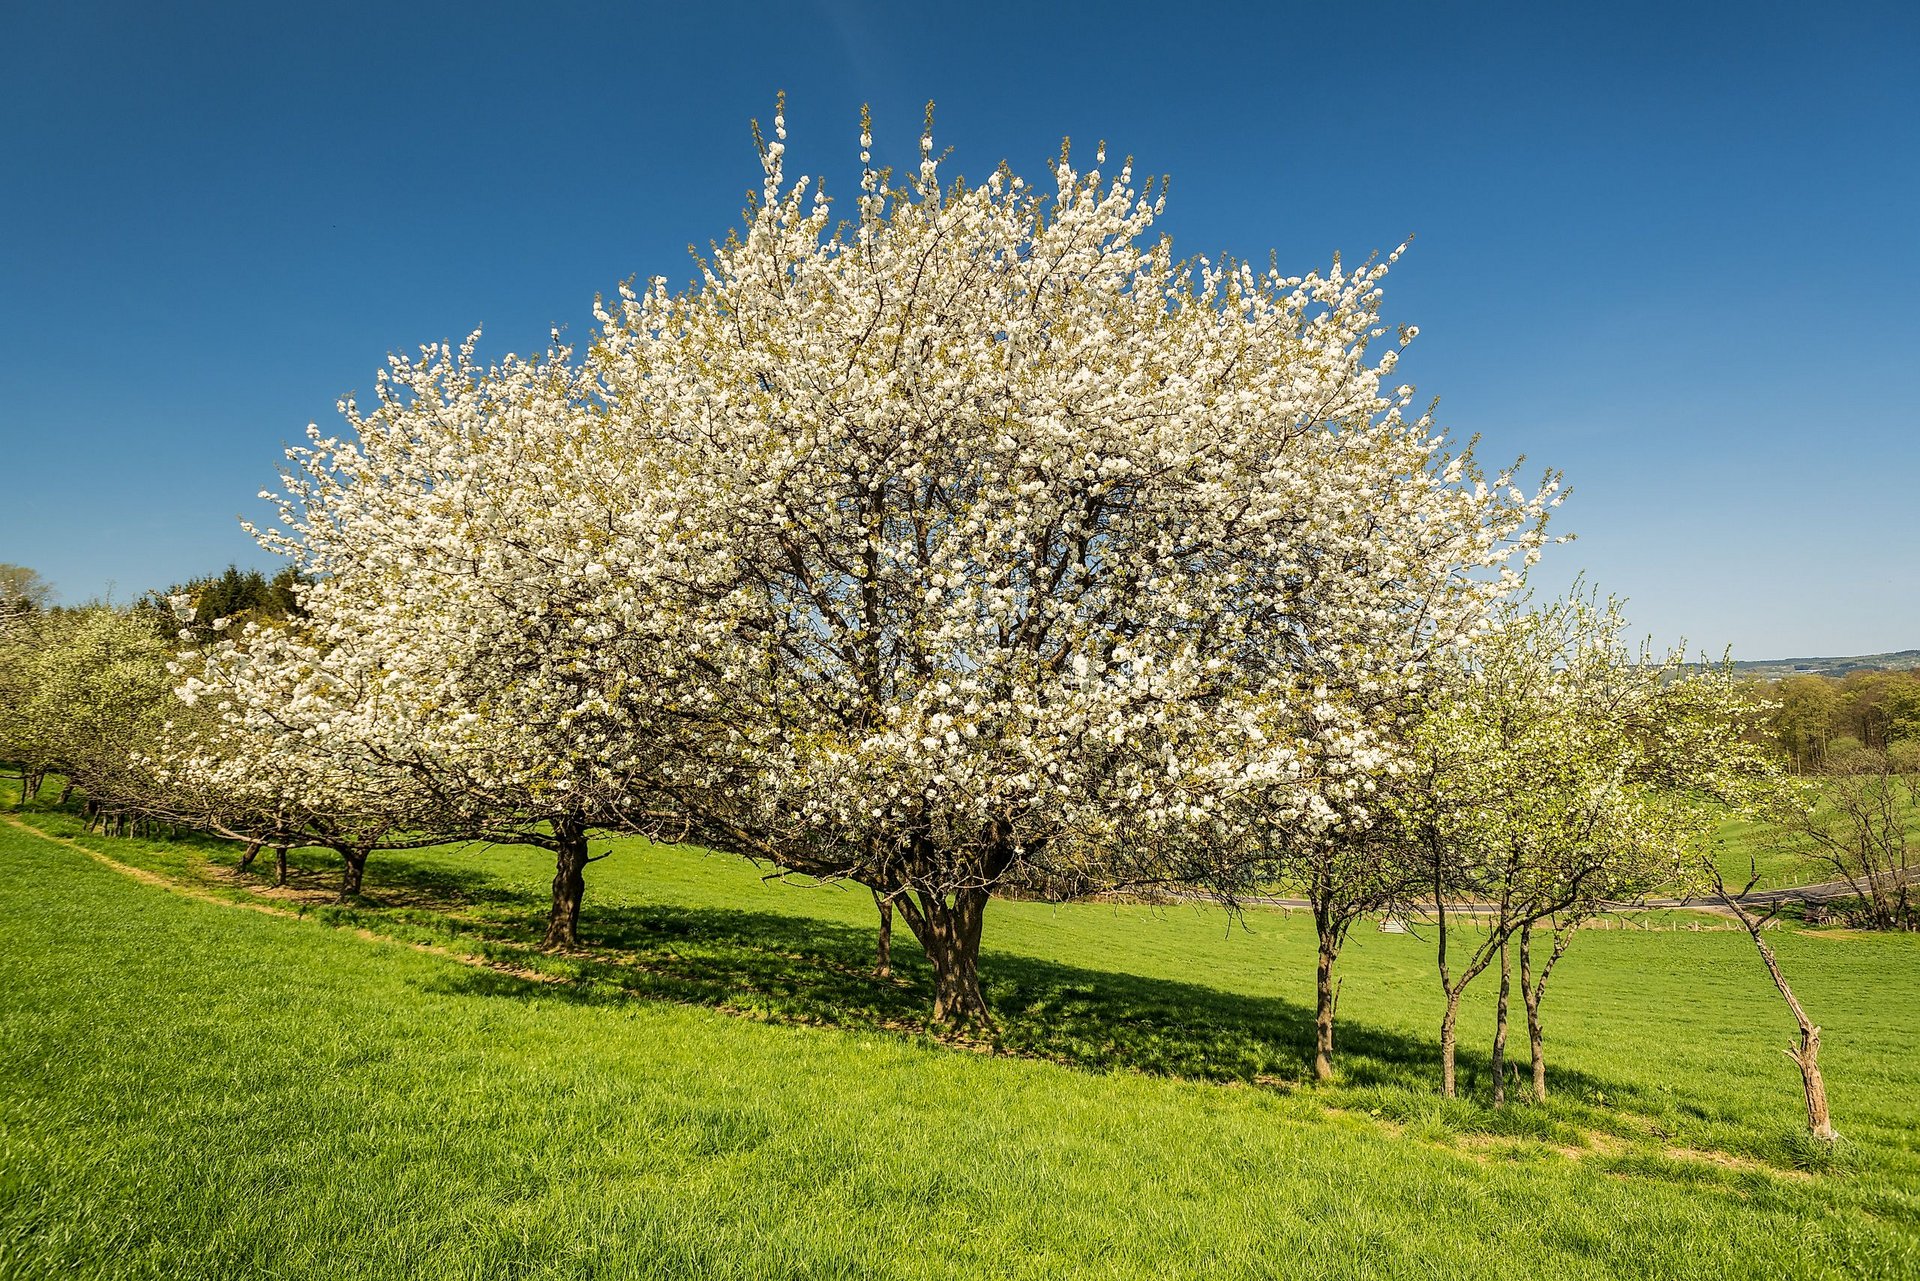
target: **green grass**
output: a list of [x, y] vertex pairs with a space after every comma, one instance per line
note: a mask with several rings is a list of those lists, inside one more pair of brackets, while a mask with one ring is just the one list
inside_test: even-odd
[[[1427, 941], [1357, 930], [1342, 964], [1342, 1081], [1324, 1088], [1301, 1081], [1311, 994], [1311, 926], [1303, 917], [1101, 905], [993, 904], [984, 970], [1008, 1052], [944, 1043], [920, 1031], [931, 980], [903, 930], [893, 983], [869, 977], [873, 908], [863, 892], [764, 881], [740, 861], [627, 841], [591, 869], [581, 953], [549, 958], [534, 951], [551, 869], [535, 850], [453, 849], [373, 856], [364, 904], [338, 909], [315, 901], [335, 870], [321, 851], [298, 853], [295, 898], [274, 901], [219, 842], [79, 839], [202, 893], [304, 911], [304, 920], [237, 910], [135, 882], [68, 848], [0, 824], [0, 1276], [423, 1277], [1290, 1276], [1294, 1275], [1920, 1275], [1920, 939], [1778, 932], [1782, 961], [1824, 1031], [1836, 1122], [1849, 1141], [1835, 1159], [1800, 1143], [1797, 1074], [1777, 1051], [1791, 1026], [1743, 934], [1684, 928], [1585, 932], [1563, 964], [1547, 1008], [1556, 1099], [1495, 1113], [1486, 1104], [1490, 989], [1467, 1010], [1463, 1100], [1437, 1099], [1431, 1049], [1438, 1010]], [[546, 982], [473, 966], [408, 941], [541, 973]], [[72, 835], [71, 816], [41, 811], [31, 821]]]
[[1728, 819], [1715, 833], [1713, 850], [1714, 860], [1728, 889], [1737, 893], [1757, 875], [1756, 889], [1783, 888], [1833, 879], [1831, 871], [1815, 864], [1802, 852], [1791, 849], [1780, 833], [1769, 824], [1748, 819]]
[[[1796, 842], [1769, 824], [1745, 819], [1728, 819], [1715, 834], [1714, 859], [1729, 890], [1737, 891], [1758, 873], [1757, 889], [1783, 888], [1839, 879], [1832, 866], [1811, 856], [1804, 842]], [[1903, 823], [1909, 841], [1920, 845], [1920, 805], [1909, 806]]]

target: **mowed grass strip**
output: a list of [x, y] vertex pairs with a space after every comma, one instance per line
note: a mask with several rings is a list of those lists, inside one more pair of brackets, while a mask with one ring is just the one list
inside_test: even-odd
[[[1477, 1103], [1442, 1109], [1416, 1079], [1425, 993], [1418, 940], [1359, 938], [1342, 1001], [1361, 1081], [1330, 1091], [1224, 1085], [1175, 1073], [1209, 1024], [1233, 1011], [1296, 1019], [1306, 957], [1298, 920], [1264, 916], [1234, 933], [1203, 912], [995, 904], [988, 959], [1004, 1021], [1044, 1036], [1051, 1003], [1088, 1005], [1072, 1028], [1140, 1014], [1168, 1049], [1140, 1048], [1116, 1026], [1108, 1066], [966, 1052], [900, 1029], [795, 1025], [808, 995], [796, 972], [859, 967], [870, 909], [851, 894], [760, 883], [745, 865], [685, 851], [630, 846], [600, 865], [586, 932], [632, 931], [626, 947], [554, 962], [586, 967], [566, 984], [533, 983], [311, 921], [232, 910], [143, 885], [20, 829], [0, 825], [0, 1272], [12, 1276], [1257, 1276], [1434, 1275], [1497, 1268], [1576, 1275], [1908, 1275], [1920, 1270], [1920, 1216], [1915, 1213], [1914, 949], [1885, 940], [1783, 939], [1830, 1031], [1838, 1122], [1854, 1139], [1847, 1163], [1808, 1177], [1734, 1155], [1702, 1160], [1656, 1138], [1555, 1150], [1582, 1111], [1510, 1109], [1551, 1122], [1537, 1139], [1471, 1133]], [[1671, 1100], [1673, 1123], [1761, 1148], [1791, 1132], [1794, 1086], [1740, 937], [1683, 933], [1582, 938], [1560, 992], [1562, 1057], [1587, 1090]], [[425, 932], [423, 887], [448, 878], [477, 897], [477, 925], [448, 915], [443, 937], [482, 943], [494, 920], [538, 919], [540, 861], [529, 850], [450, 851], [382, 863], [390, 879], [346, 922]], [[736, 953], [754, 951], [800, 995], [715, 1000], [697, 984], [703, 965], [768, 982]], [[194, 863], [219, 874], [217, 847], [91, 839], [125, 861]], [[631, 951], [689, 989], [627, 989], [605, 976]], [[1657, 993], [1678, 971], [1707, 985], [1688, 1013], [1664, 1010]], [[1857, 990], [1854, 969], [1870, 969], [1877, 994]]]

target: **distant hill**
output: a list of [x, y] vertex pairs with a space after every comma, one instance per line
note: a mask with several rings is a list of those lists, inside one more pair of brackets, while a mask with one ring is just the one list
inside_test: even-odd
[[1812, 674], [1841, 678], [1851, 672], [1866, 670], [1906, 670], [1920, 668], [1920, 648], [1894, 652], [1852, 657], [1821, 657], [1735, 662], [1734, 667], [1741, 673], [1771, 680], [1793, 675]]

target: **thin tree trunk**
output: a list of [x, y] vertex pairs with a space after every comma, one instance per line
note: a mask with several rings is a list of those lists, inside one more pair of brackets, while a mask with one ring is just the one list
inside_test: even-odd
[[1315, 1049], [1313, 1067], [1315, 1080], [1328, 1082], [1333, 1076], [1332, 1059], [1334, 1048], [1335, 991], [1332, 976], [1339, 949], [1339, 940], [1334, 930], [1322, 929], [1317, 950], [1316, 988]]
[[70, 780], [64, 784], [57, 804], [63, 807], [68, 803], [73, 793], [76, 789], [76, 784]]
[[254, 840], [247, 843], [238, 863], [237, 870], [246, 871], [251, 867], [262, 845], [260, 841]]
[[1576, 936], [1580, 917], [1576, 917], [1563, 924], [1555, 924], [1553, 945], [1536, 978], [1530, 974], [1532, 921], [1523, 925], [1521, 933], [1521, 991], [1526, 1010], [1532, 1063], [1534, 1096], [1536, 1101], [1543, 1102], [1547, 1095], [1543, 1025], [1540, 1012], [1549, 980], [1556, 966]]
[[1507, 944], [1503, 941], [1499, 948], [1500, 968], [1500, 981], [1496, 1010], [1496, 1026], [1491, 1059], [1491, 1067], [1493, 1078], [1493, 1104], [1496, 1109], [1505, 1105], [1506, 1044], [1508, 1032], [1509, 1001], [1511, 985], [1511, 969]]
[[1533, 1095], [1536, 1102], [1544, 1102], [1547, 1094], [1542, 1025], [1539, 1012], [1540, 998], [1544, 990], [1546, 974], [1541, 975], [1538, 991], [1531, 975], [1531, 944], [1532, 922], [1522, 926], [1519, 937], [1519, 956], [1521, 992], [1525, 1009], [1530, 1051]]
[[1464, 984], [1457, 988], [1452, 983], [1447, 957], [1449, 936], [1445, 899], [1437, 847], [1434, 852], [1434, 875], [1433, 890], [1436, 913], [1436, 953], [1437, 967], [1445, 998], [1445, 1003], [1440, 1035], [1442, 1090], [1443, 1097], [1452, 1098], [1456, 1093], [1455, 1048], [1456, 1028], [1459, 1003]]
[[879, 914], [875, 970], [877, 977], [891, 978], [891, 939], [893, 908], [891, 900], [876, 889], [873, 893]]
[[288, 847], [284, 845], [278, 845], [274, 846], [275, 854], [276, 874], [275, 887], [283, 887], [287, 884], [288, 874]]
[[33, 772], [23, 774], [21, 792], [16, 809], [23, 809], [32, 802], [36, 800], [44, 779], [44, 772]]
[[1749, 933], [1777, 989], [1783, 997], [1799, 1028], [1800, 1036], [1798, 1047], [1782, 1050], [1796, 1064], [1802, 1076], [1809, 1133], [1817, 1140], [1831, 1144], [1838, 1136], [1831, 1122], [1824, 1082], [1818, 1064], [1820, 1044], [1820, 1028], [1812, 1023], [1786, 981], [1773, 951], [1763, 937], [1761, 921], [1754, 917], [1729, 894], [1722, 885], [1719, 890], [1722, 901], [1733, 910]]
[[1817, 1140], [1830, 1143], [1837, 1139], [1838, 1135], [1831, 1122], [1824, 1082], [1818, 1064], [1820, 1044], [1820, 1028], [1810, 1025], [1803, 1025], [1800, 1044], [1797, 1050], [1786, 1051], [1801, 1071], [1810, 1134]]
[[556, 871], [552, 886], [552, 901], [549, 919], [543, 943], [544, 948], [578, 946], [578, 923], [584, 892], [584, 869], [588, 860], [588, 845], [584, 826], [571, 818], [554, 822], [556, 845]]

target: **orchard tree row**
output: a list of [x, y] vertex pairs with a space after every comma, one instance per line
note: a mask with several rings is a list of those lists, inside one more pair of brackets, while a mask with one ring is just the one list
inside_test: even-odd
[[[548, 945], [576, 944], [592, 834], [626, 832], [697, 842], [800, 875], [862, 884], [914, 933], [934, 968], [934, 1023], [991, 1030], [977, 969], [992, 898], [1172, 887], [1234, 903], [1283, 887], [1310, 900], [1319, 938], [1316, 1073], [1333, 1073], [1335, 965], [1348, 930], [1366, 914], [1427, 911], [1437, 923], [1444, 1089], [1453, 1092], [1453, 1026], [1464, 987], [1497, 969], [1503, 1051], [1516, 962], [1538, 1093], [1546, 1091], [1539, 1004], [1581, 917], [1694, 877], [1705, 833], [1764, 778], [1754, 703], [1725, 670], [1630, 648], [1612, 602], [1525, 596], [1560, 484], [1482, 467], [1393, 376], [1414, 331], [1381, 322], [1384, 261], [1299, 275], [1175, 256], [1155, 227], [1166, 190], [1122, 165], [1077, 171], [1066, 148], [1040, 185], [1000, 168], [977, 184], [943, 179], [930, 132], [904, 176], [873, 165], [863, 122], [861, 186], [849, 211], [784, 172], [785, 124], [777, 115], [745, 221], [677, 292], [659, 277], [600, 302], [592, 345], [480, 364], [474, 339], [389, 363], [371, 404], [342, 403], [347, 432], [292, 449], [275, 524], [253, 532], [289, 565], [287, 608], [239, 619], [179, 592], [172, 654], [126, 614], [87, 614], [62, 646], [42, 646], [23, 728], [8, 723], [6, 756], [63, 717], [62, 747], [32, 746], [107, 809], [156, 816], [261, 845], [320, 844], [338, 850], [351, 896], [374, 850], [461, 837], [541, 846], [555, 858]], [[110, 726], [61, 689], [70, 650], [97, 674], [139, 661], [157, 694]], [[1468, 903], [1483, 926], [1464, 939], [1451, 920]]]

